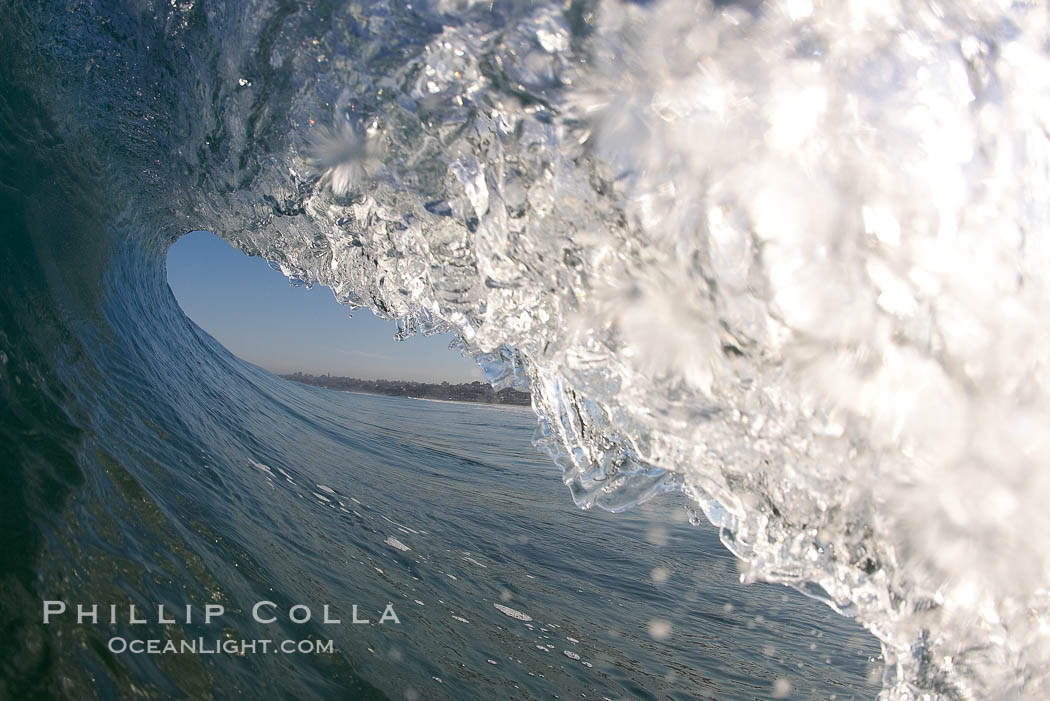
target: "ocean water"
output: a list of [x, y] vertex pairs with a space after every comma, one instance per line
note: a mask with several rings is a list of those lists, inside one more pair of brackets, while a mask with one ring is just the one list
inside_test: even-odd
[[[882, 699], [1041, 699], [1050, 691], [1049, 338], [1050, 87], [1049, 8], [1038, 2], [589, 1], [44, 1], [0, 1], [0, 685], [5, 697], [443, 695], [656, 696], [871, 695], [871, 632], [880, 642]], [[275, 264], [292, 280], [327, 285], [340, 301], [397, 321], [402, 334], [452, 332], [495, 387], [528, 387], [534, 399], [531, 415], [327, 394], [284, 383], [232, 357], [182, 315], [165, 282], [164, 253], [180, 235], [203, 228]], [[285, 607], [305, 595], [375, 608], [393, 600], [406, 620], [399, 630], [342, 628], [337, 658], [128, 656], [106, 652], [107, 628], [40, 623], [43, 599], [238, 606], [266, 597]], [[814, 607], [782, 587], [727, 588], [737, 566], [744, 581], [787, 584], [824, 603]], [[245, 638], [258, 632], [231, 622], [222, 635]], [[200, 632], [195, 623], [164, 630], [178, 637]]]
[[[736, 565], [711, 529], [699, 530], [687, 523], [681, 505], [654, 503], [620, 516], [574, 508], [552, 465], [530, 445], [535, 418], [526, 410], [330, 392], [287, 383], [215, 349], [215, 357], [240, 369], [246, 405], [235, 423], [223, 425], [193, 410], [198, 426], [158, 416], [174, 432], [153, 437], [151, 455], [139, 454], [143, 441], [127, 435], [128, 451], [108, 456], [99, 445], [80, 460], [88, 480], [66, 498], [70, 506], [49, 519], [45, 540], [68, 547], [37, 562], [37, 589], [50, 600], [165, 603], [169, 612], [218, 601], [229, 609], [222, 626], [181, 625], [175, 634], [158, 626], [50, 624], [40, 640], [39, 603], [18, 613], [28, 648], [14, 654], [4, 678], [12, 699], [44, 692], [77, 697], [123, 697], [135, 690], [146, 697], [445, 698], [746, 699], [771, 697], [778, 679], [790, 681], [793, 698], [869, 698], [876, 694], [882, 667], [877, 642], [858, 626], [782, 585], [739, 585]], [[335, 654], [184, 656], [111, 655], [105, 649], [113, 635], [153, 638], [313, 639], [334, 641]], [[327, 603], [343, 625], [277, 623], [253, 625], [247, 608], [259, 600], [311, 606], [316, 618]], [[401, 624], [376, 624], [386, 604], [392, 604]], [[353, 604], [372, 626], [351, 625]], [[670, 625], [670, 632], [653, 637], [653, 625]]]

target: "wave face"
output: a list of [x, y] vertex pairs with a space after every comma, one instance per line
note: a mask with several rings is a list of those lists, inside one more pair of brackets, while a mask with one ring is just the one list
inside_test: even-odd
[[[25, 244], [10, 244], [11, 262], [28, 251], [49, 264], [8, 284], [7, 298], [26, 300], [4, 323], [52, 361], [38, 378], [55, 411], [10, 404], [63, 427], [85, 372], [94, 386], [121, 375], [125, 358], [172, 357], [202, 341], [170, 301], [159, 260], [179, 234], [202, 227], [279, 264], [287, 276], [329, 286], [340, 300], [398, 321], [404, 334], [454, 331], [496, 386], [529, 386], [540, 421], [537, 443], [560, 467], [578, 505], [620, 511], [660, 492], [681, 490], [721, 532], [724, 544], [746, 562], [747, 579], [789, 583], [862, 622], [882, 641], [887, 662], [883, 698], [1042, 698], [1050, 694], [1050, 470], [1046, 470], [1050, 340], [1046, 331], [1050, 80], [1046, 6], [1032, 2], [994, 3], [646, 2], [244, 2], [210, 5], [175, 1], [77, 6], [9, 2], [0, 7], [5, 198], [31, 223]], [[176, 362], [196, 384], [213, 367]]]

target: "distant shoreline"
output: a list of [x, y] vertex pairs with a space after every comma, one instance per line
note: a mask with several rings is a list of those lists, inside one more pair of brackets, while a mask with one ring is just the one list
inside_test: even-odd
[[479, 382], [452, 384], [447, 382], [439, 383], [428, 383], [399, 380], [364, 380], [356, 378], [333, 376], [327, 375], [319, 376], [298, 372], [279, 376], [285, 379], [303, 384], [339, 391], [346, 391], [380, 395], [446, 401], [518, 406], [531, 406], [531, 395], [527, 392], [523, 392], [509, 388], [497, 391], [486, 383]]

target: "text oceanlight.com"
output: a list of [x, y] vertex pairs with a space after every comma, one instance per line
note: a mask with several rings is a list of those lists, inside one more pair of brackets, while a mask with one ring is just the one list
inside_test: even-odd
[[134, 639], [130, 640], [118, 636], [110, 639], [106, 647], [114, 654], [130, 653], [135, 654], [217, 654], [222, 653], [235, 655], [280, 653], [285, 654], [335, 654], [334, 644], [333, 640], [312, 640], [308, 639], [275, 641], [268, 639], [244, 640], [210, 640], [202, 638], [178, 641], [154, 639], [144, 640]]

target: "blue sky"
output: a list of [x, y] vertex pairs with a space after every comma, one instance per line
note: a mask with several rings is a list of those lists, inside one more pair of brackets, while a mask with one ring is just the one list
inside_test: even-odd
[[375, 318], [368, 310], [357, 309], [349, 319], [350, 308], [338, 304], [328, 287], [292, 287], [281, 273], [272, 269], [265, 260], [247, 256], [209, 232], [194, 232], [179, 239], [169, 251], [167, 263], [169, 285], [185, 314], [241, 358], [277, 373], [301, 371], [313, 374], [329, 373], [366, 379], [400, 379], [437, 382], [468, 382], [484, 378], [474, 362], [447, 348], [452, 336], [413, 337], [401, 342], [393, 341], [396, 324]]

